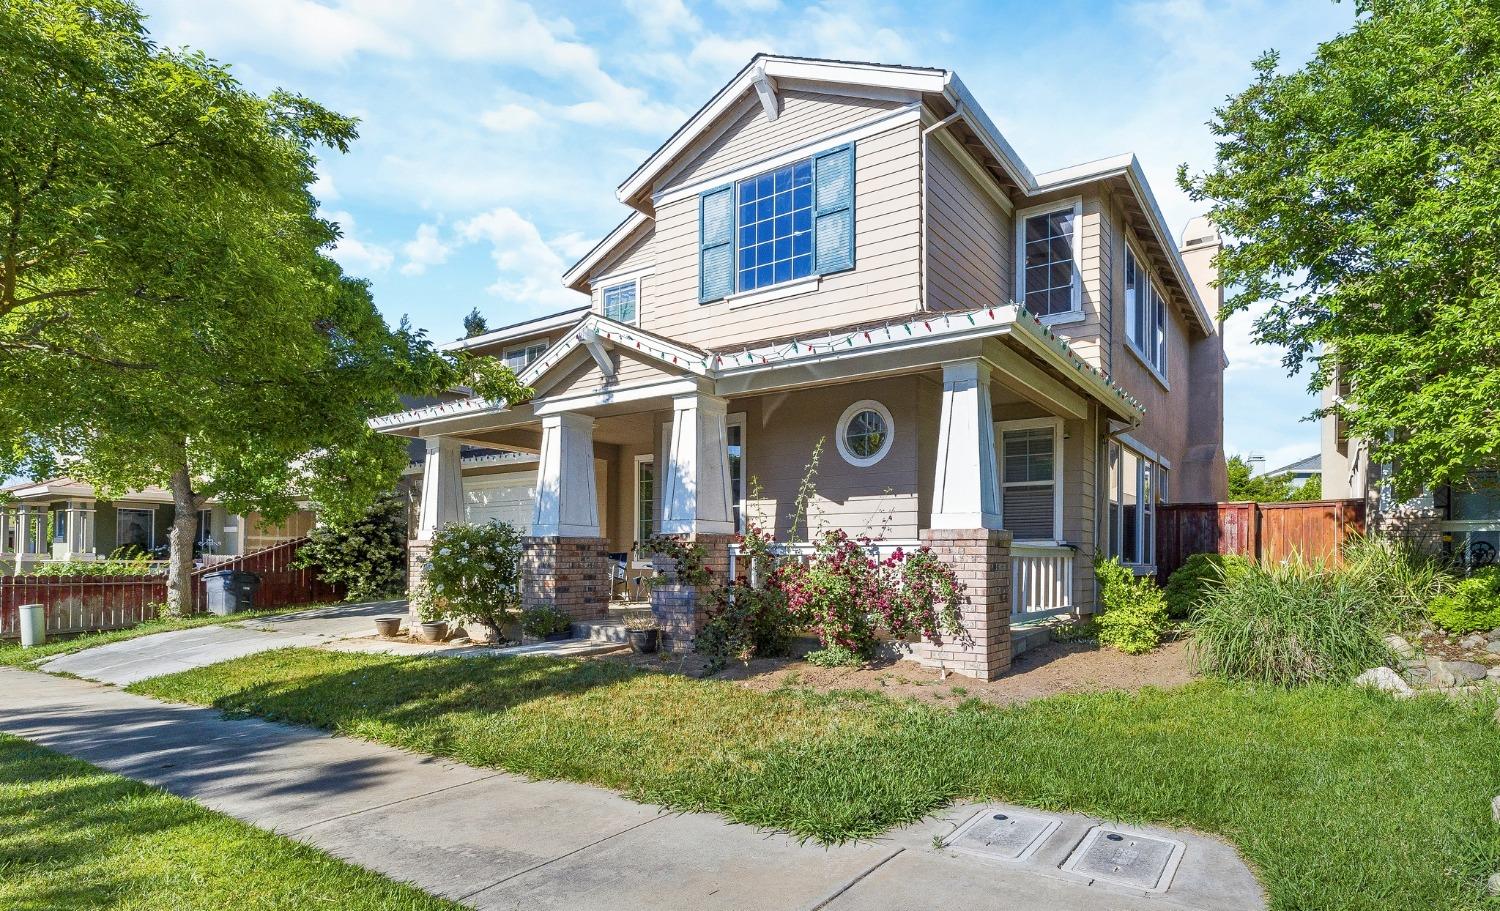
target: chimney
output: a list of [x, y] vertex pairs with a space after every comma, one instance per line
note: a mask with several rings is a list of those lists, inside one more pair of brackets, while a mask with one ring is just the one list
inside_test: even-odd
[[1207, 309], [1215, 330], [1208, 336], [1189, 338], [1188, 425], [1188, 444], [1179, 486], [1181, 502], [1205, 501], [1220, 502], [1227, 497], [1226, 462], [1223, 447], [1223, 374], [1227, 365], [1222, 342], [1222, 321], [1219, 314], [1224, 298], [1222, 290], [1216, 284], [1218, 273], [1213, 261], [1222, 246], [1220, 232], [1205, 215], [1192, 218], [1184, 230], [1179, 252], [1195, 290]]

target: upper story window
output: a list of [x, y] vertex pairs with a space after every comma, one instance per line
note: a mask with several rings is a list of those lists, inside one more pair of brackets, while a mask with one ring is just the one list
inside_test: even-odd
[[700, 302], [709, 302], [791, 281], [851, 269], [854, 263], [854, 146], [840, 146], [700, 195]]
[[1125, 252], [1125, 281], [1124, 312], [1127, 340], [1134, 350], [1153, 370], [1162, 375], [1166, 374], [1166, 300], [1144, 269], [1131, 248], [1127, 244]]
[[547, 341], [541, 341], [514, 348], [508, 349], [504, 352], [503, 361], [513, 372], [519, 373], [544, 353], [550, 345]]
[[1081, 310], [1081, 288], [1078, 259], [1081, 207], [1079, 200], [1072, 200], [1061, 205], [1020, 214], [1018, 227], [1019, 231], [1017, 259], [1023, 265], [1019, 271], [1018, 296], [1030, 312], [1039, 316], [1054, 316]]
[[638, 282], [634, 280], [606, 287], [602, 292], [603, 314], [606, 318], [622, 323], [635, 324], [637, 317]]

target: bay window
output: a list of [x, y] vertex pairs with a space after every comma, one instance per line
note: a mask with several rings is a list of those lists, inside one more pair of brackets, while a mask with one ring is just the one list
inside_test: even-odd
[[1108, 450], [1107, 472], [1108, 506], [1105, 517], [1108, 555], [1119, 558], [1122, 564], [1140, 567], [1155, 566], [1155, 543], [1158, 505], [1167, 502], [1168, 470], [1155, 460], [1117, 442], [1110, 442]]
[[1124, 315], [1127, 343], [1140, 358], [1157, 373], [1165, 376], [1167, 368], [1166, 357], [1166, 328], [1167, 322], [1165, 298], [1151, 279], [1131, 247], [1127, 245], [1125, 249]]

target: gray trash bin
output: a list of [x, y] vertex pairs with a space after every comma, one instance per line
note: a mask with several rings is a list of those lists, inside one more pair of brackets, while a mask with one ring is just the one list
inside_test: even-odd
[[260, 579], [256, 574], [244, 571], [232, 570], [225, 570], [206, 574], [204, 580], [206, 588], [207, 608], [213, 614], [222, 616], [229, 615], [253, 608], [255, 594], [260, 584]]

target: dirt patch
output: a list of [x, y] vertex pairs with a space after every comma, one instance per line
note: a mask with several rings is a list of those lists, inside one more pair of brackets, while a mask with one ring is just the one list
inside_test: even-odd
[[[821, 668], [798, 658], [756, 659], [747, 665], [733, 664], [716, 676], [762, 692], [785, 686], [807, 686], [818, 690], [867, 689], [896, 698], [913, 698], [937, 704], [950, 704], [969, 697], [999, 704], [1013, 704], [1059, 694], [1122, 690], [1133, 692], [1146, 687], [1169, 688], [1184, 685], [1194, 678], [1185, 641], [1173, 641], [1146, 655], [1130, 656], [1111, 649], [1102, 649], [1094, 642], [1050, 643], [1019, 656], [1009, 673], [997, 681], [979, 681], [949, 673], [943, 680], [938, 671], [907, 661], [879, 663], [859, 668]], [[624, 655], [598, 659], [623, 661], [643, 667], [696, 676], [703, 674], [705, 664], [701, 656], [646, 656]]]

